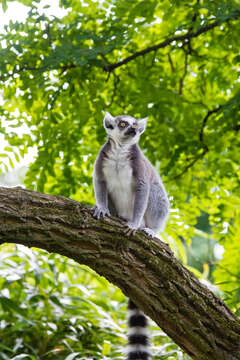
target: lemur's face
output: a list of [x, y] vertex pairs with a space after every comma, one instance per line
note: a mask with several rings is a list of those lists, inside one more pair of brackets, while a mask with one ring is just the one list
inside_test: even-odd
[[138, 121], [134, 118], [130, 116], [125, 115], [121, 115], [116, 117], [112, 117], [109, 113], [106, 113], [104, 120], [104, 126], [110, 138], [111, 138], [119, 143], [129, 144], [133, 144], [138, 142], [140, 135], [144, 132], [146, 125], [147, 119], [143, 119]]

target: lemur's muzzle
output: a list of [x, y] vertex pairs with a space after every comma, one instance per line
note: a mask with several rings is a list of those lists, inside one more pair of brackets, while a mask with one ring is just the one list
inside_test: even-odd
[[135, 136], [136, 134], [136, 129], [132, 127], [130, 127], [125, 133], [125, 135], [130, 136]]

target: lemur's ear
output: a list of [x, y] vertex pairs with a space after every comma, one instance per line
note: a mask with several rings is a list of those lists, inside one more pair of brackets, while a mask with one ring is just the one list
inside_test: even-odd
[[142, 133], [145, 131], [148, 119], [147, 117], [145, 118], [144, 118], [138, 121], [138, 124], [139, 132]]
[[104, 126], [106, 130], [113, 129], [115, 125], [114, 117], [109, 113], [107, 112], [106, 111], [104, 119], [103, 123], [104, 121]]

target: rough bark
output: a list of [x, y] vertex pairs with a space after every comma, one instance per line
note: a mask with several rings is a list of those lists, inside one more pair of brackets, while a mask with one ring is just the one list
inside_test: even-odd
[[194, 275], [182, 266], [174, 256], [168, 245], [157, 239], [149, 239], [142, 232], [138, 232], [134, 237], [126, 238], [121, 227], [121, 223], [118, 219], [108, 218], [104, 221], [98, 221], [93, 218], [89, 207], [69, 199], [47, 195], [20, 188], [6, 188], [0, 187], [0, 243], [18, 243], [30, 247], [34, 246], [52, 252], [61, 254], [73, 259], [78, 263], [87, 265], [116, 285], [140, 307], [148, 315], [187, 353], [195, 360], [235, 360], [240, 359], [240, 321], [231, 312], [221, 299], [217, 297], [203, 285], [199, 281]]

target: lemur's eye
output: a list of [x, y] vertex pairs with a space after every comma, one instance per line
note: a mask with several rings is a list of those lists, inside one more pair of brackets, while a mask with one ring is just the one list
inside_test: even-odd
[[120, 124], [121, 127], [125, 127], [126, 125], [126, 123], [122, 122]]
[[138, 124], [133, 124], [133, 126], [132, 127], [136, 129], [137, 127], [138, 129]]

